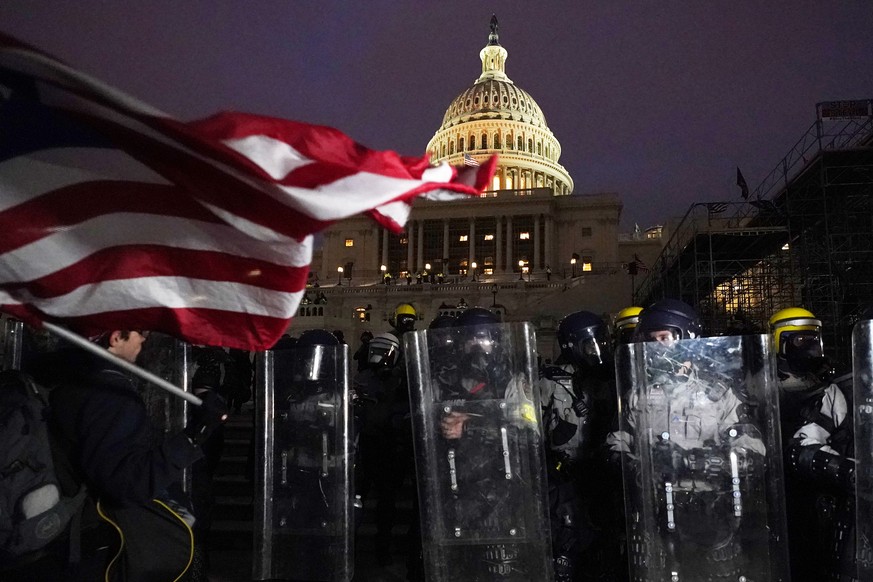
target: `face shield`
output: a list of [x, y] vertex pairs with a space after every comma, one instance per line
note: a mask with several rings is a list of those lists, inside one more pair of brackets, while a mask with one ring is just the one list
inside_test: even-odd
[[820, 334], [817, 330], [798, 330], [796, 331], [783, 331], [780, 337], [781, 348], [779, 362], [780, 371], [787, 372], [797, 376], [804, 376], [819, 371], [825, 362]]
[[414, 315], [408, 314], [398, 314], [395, 319], [395, 327], [398, 332], [403, 333], [414, 330], [415, 324], [416, 319]]
[[587, 368], [595, 368], [607, 364], [610, 357], [608, 343], [604, 334], [595, 331], [593, 334], [578, 340], [569, 346], [570, 355], [572, 356], [573, 361]]
[[334, 375], [334, 365], [335, 347], [322, 345], [311, 345], [301, 350], [298, 358], [294, 364], [294, 380], [300, 382], [315, 382], [321, 380], [333, 379]]
[[371, 341], [368, 350], [368, 363], [375, 368], [390, 368], [394, 366], [397, 356], [397, 351], [394, 346], [387, 343], [383, 343], [378, 341]]
[[618, 330], [617, 337], [617, 342], [620, 344], [627, 344], [634, 343], [635, 339], [635, 327], [623, 327]]
[[464, 339], [463, 350], [465, 354], [483, 354], [488, 355], [492, 353], [496, 344], [491, 332], [486, 329], [475, 329]]

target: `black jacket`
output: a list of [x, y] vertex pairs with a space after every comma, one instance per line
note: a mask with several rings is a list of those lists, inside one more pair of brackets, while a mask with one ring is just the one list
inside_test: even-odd
[[174, 483], [180, 481], [183, 469], [203, 457], [202, 451], [181, 432], [156, 444], [152, 437], [153, 428], [144, 402], [137, 392], [130, 376], [119, 368], [102, 359], [79, 350], [65, 350], [51, 356], [51, 361], [31, 371], [38, 381], [52, 388], [50, 401], [53, 420], [60, 436], [66, 443], [73, 470], [79, 472], [78, 478], [87, 484], [95, 497], [118, 503], [145, 501], [156, 497]]

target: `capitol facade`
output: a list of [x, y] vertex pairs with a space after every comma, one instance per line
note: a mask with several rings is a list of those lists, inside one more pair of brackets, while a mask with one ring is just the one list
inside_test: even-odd
[[561, 162], [562, 148], [533, 97], [514, 83], [506, 73], [508, 51], [500, 45], [496, 19], [492, 21], [487, 43], [479, 54], [481, 73], [472, 85], [459, 93], [450, 103], [427, 149], [434, 161], [459, 165], [480, 163], [496, 154], [499, 163], [490, 188], [479, 197], [450, 202], [416, 200], [404, 233], [398, 235], [373, 224], [369, 218], [357, 217], [337, 223], [324, 232], [313, 259], [309, 290], [289, 333], [317, 327], [342, 330], [355, 346], [360, 330], [387, 331], [387, 320], [398, 303], [408, 302], [415, 306], [424, 327], [437, 315], [476, 305], [491, 308], [507, 321], [532, 321], [537, 328], [541, 353], [551, 354], [555, 326], [562, 316], [584, 308], [608, 318], [630, 304], [633, 284], [641, 274], [628, 271], [628, 263], [652, 264], [662, 248], [659, 227], [624, 235], [618, 231], [623, 202], [615, 192], [580, 193]]

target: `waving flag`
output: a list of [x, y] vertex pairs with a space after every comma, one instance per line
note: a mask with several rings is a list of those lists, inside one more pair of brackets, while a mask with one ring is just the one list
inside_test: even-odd
[[465, 166], [480, 166], [480, 162], [468, 153], [464, 153], [463, 160]]
[[34, 323], [49, 321], [64, 323], [85, 334], [112, 328], [161, 330], [192, 342], [264, 350], [281, 337], [303, 294], [312, 254], [312, 234], [339, 220], [364, 211], [391, 230], [401, 231], [415, 196], [443, 199], [481, 193], [493, 176], [496, 158], [474, 168], [431, 167], [426, 159], [369, 150], [335, 129], [248, 114], [224, 113], [198, 122], [182, 123], [33, 49], [0, 34], [0, 310]]

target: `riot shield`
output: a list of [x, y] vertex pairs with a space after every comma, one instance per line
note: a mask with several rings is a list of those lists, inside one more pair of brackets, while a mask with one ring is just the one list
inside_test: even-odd
[[870, 518], [873, 513], [873, 321], [860, 321], [853, 330], [852, 344], [853, 348], [854, 418], [856, 469], [856, 520], [858, 580], [862, 582], [873, 582], [873, 525]]
[[12, 369], [17, 370], [21, 369], [21, 361], [23, 345], [24, 325], [22, 321], [3, 315], [2, 318], [2, 338], [0, 338], [0, 349], [2, 349], [2, 361], [0, 361], [0, 370]]
[[409, 379], [425, 571], [429, 582], [468, 581], [551, 581], [552, 569], [544, 457], [538, 398], [534, 392], [536, 363], [534, 332], [528, 323], [435, 329], [404, 334]]
[[706, 581], [713, 580], [778, 581], [788, 579], [781, 445], [778, 418], [778, 395], [767, 335], [718, 337], [660, 343], [652, 342], [620, 346], [618, 360], [631, 368], [617, 371], [620, 400], [620, 429], [617, 441], [621, 442], [626, 505], [629, 567], [632, 581]]
[[[151, 332], [136, 361], [137, 365], [187, 392], [191, 391], [190, 381], [191, 373], [191, 345], [169, 335], [157, 332]], [[146, 406], [150, 419], [155, 430], [152, 435], [155, 444], [163, 442], [167, 436], [177, 434], [182, 431], [187, 422], [190, 404], [184, 399], [151, 385], [145, 380], [135, 377], [138, 390]], [[185, 467], [180, 485], [189, 496], [192, 491], [192, 467]]]
[[310, 345], [261, 353], [256, 356], [256, 451], [253, 579], [259, 580], [280, 579], [316, 581], [348, 581], [353, 577], [352, 470], [351, 428], [348, 397], [348, 346]]

